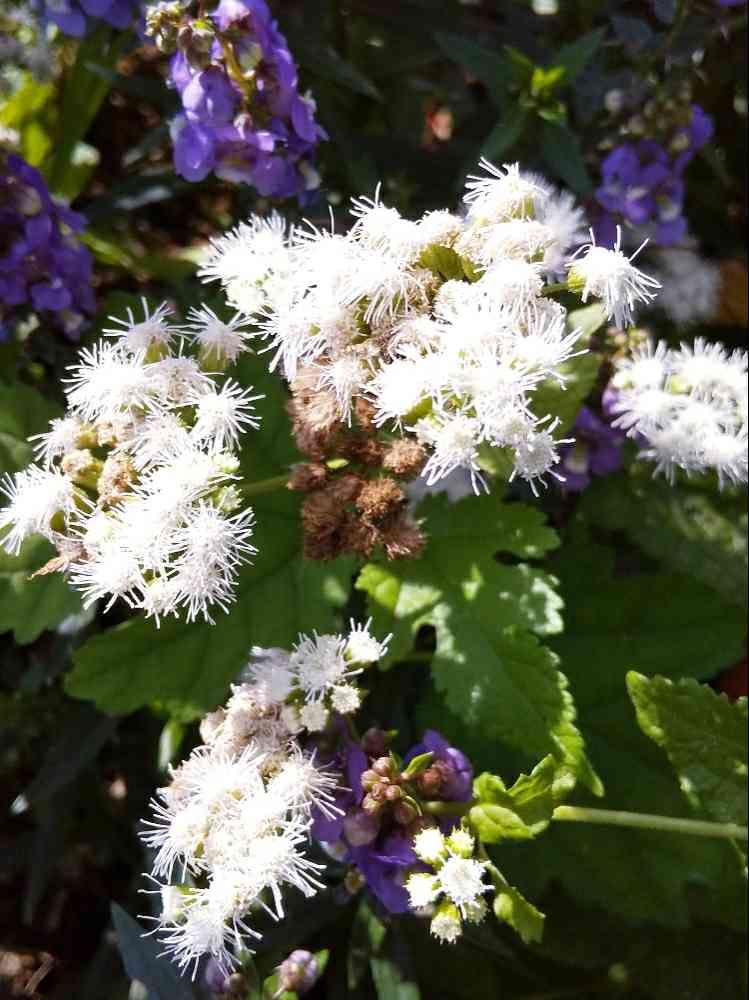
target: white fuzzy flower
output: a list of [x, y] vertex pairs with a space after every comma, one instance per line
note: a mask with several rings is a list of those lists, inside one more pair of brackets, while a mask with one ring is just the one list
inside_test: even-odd
[[92, 347], [81, 351], [79, 363], [68, 367], [72, 375], [63, 381], [68, 383], [67, 393], [68, 405], [75, 415], [88, 422], [104, 417], [115, 416], [124, 411], [142, 410], [159, 404], [158, 389], [154, 379], [153, 366], [144, 364], [143, 354], [130, 354], [116, 345], [101, 341]]
[[452, 855], [441, 865], [437, 874], [440, 889], [458, 908], [463, 913], [465, 907], [474, 903], [491, 888], [483, 880], [488, 867], [487, 863], [473, 859]]
[[543, 257], [544, 268], [550, 275], [561, 276], [564, 272], [564, 264], [569, 251], [583, 244], [587, 236], [584, 211], [576, 204], [573, 196], [567, 192], [555, 192], [548, 198], [541, 211], [540, 220], [549, 231], [552, 237], [551, 242], [546, 246]]
[[592, 230], [590, 243], [581, 248], [580, 255], [575, 257], [566, 265], [569, 270], [568, 284], [575, 290], [579, 290], [584, 303], [592, 296], [601, 300], [608, 318], [621, 328], [632, 325], [634, 310], [638, 302], [647, 304], [654, 300], [661, 283], [636, 268], [632, 262], [643, 249], [644, 243], [629, 259], [621, 250], [621, 230], [618, 228], [616, 246], [611, 250], [596, 245]]
[[329, 712], [322, 702], [309, 702], [302, 707], [299, 713], [299, 721], [301, 726], [311, 732], [320, 732], [324, 730], [327, 724], [329, 717]]
[[260, 647], [252, 647], [250, 654], [250, 659], [242, 677], [251, 681], [254, 687], [262, 689], [271, 704], [282, 704], [292, 691], [294, 684], [294, 674], [290, 666], [290, 654], [283, 650], [275, 648], [267, 649]]
[[498, 167], [483, 157], [479, 164], [488, 176], [469, 175], [464, 200], [469, 206], [469, 218], [485, 225], [520, 218], [534, 218], [549, 197], [549, 189], [538, 178], [521, 173], [517, 164]]
[[46, 466], [50, 466], [54, 461], [79, 446], [78, 442], [85, 426], [77, 416], [67, 416], [62, 418], [54, 418], [50, 423], [50, 430], [44, 433], [33, 435], [28, 440], [37, 443], [33, 446], [36, 459]]
[[681, 326], [709, 321], [714, 317], [718, 310], [721, 285], [720, 267], [715, 263], [684, 247], [675, 247], [659, 250], [656, 275], [659, 279], [662, 287], [656, 303], [676, 325]]
[[311, 702], [320, 701], [331, 689], [359, 673], [362, 669], [352, 669], [345, 656], [346, 640], [337, 635], [313, 633], [313, 636], [301, 635], [294, 647], [290, 659], [290, 668], [295, 673], [299, 687], [304, 693], [306, 699]]
[[421, 909], [435, 901], [440, 892], [440, 888], [437, 878], [431, 874], [423, 872], [412, 874], [404, 884], [409, 896], [409, 904], [412, 909]]
[[353, 685], [347, 684], [341, 684], [332, 688], [330, 695], [330, 701], [332, 709], [336, 712], [342, 715], [350, 715], [357, 711], [361, 703], [361, 694], [358, 688]]
[[199, 394], [195, 400], [196, 420], [190, 436], [199, 443], [207, 442], [212, 451], [221, 452], [235, 448], [238, 443], [240, 435], [248, 428], [257, 429], [260, 425], [260, 418], [255, 414], [254, 402], [265, 397], [261, 395], [252, 395], [252, 386], [246, 389], [231, 380], [227, 380], [219, 390]]
[[481, 439], [480, 425], [478, 419], [459, 413], [453, 416], [423, 419], [416, 424], [414, 429], [419, 440], [432, 446], [433, 450], [422, 472], [427, 484], [432, 485], [458, 468], [465, 468], [470, 471], [474, 490], [477, 494], [485, 484], [478, 462], [479, 446]]
[[445, 838], [440, 829], [436, 827], [429, 827], [420, 831], [414, 838], [413, 849], [419, 859], [429, 865], [437, 865], [444, 859], [447, 849]]
[[221, 321], [208, 306], [204, 305], [199, 308], [192, 308], [188, 314], [185, 334], [200, 350], [201, 356], [214, 363], [233, 364], [241, 354], [248, 350], [248, 341], [250, 334], [246, 328], [248, 323], [247, 317], [237, 313], [227, 322]]
[[[3, 548], [12, 555], [17, 555], [25, 539], [34, 534], [40, 534], [53, 540], [56, 531], [64, 528], [64, 523], [74, 511], [79, 498], [79, 493], [71, 480], [58, 470], [45, 469], [32, 465], [12, 476], [6, 475], [0, 482], [0, 493], [9, 499], [9, 504], [0, 510], [0, 538]], [[63, 523], [58, 525], [54, 522], [58, 516]]]
[[383, 658], [387, 653], [387, 646], [393, 634], [389, 634], [382, 642], [375, 638], [370, 631], [372, 621], [370, 617], [364, 624], [358, 624], [352, 619], [350, 623], [350, 630], [345, 646], [345, 657], [353, 663], [372, 664]]
[[152, 349], [159, 351], [166, 350], [177, 329], [169, 325], [167, 318], [173, 310], [166, 302], [161, 303], [151, 314], [146, 298], [142, 297], [143, 320], [136, 320], [130, 307], [126, 311], [127, 319], [110, 316], [109, 321], [116, 323], [119, 327], [102, 330], [105, 335], [118, 338], [118, 345], [131, 354], [138, 355], [145, 354]]
[[462, 923], [459, 911], [455, 906], [448, 904], [441, 904], [430, 924], [430, 933], [442, 943], [451, 944], [458, 940], [462, 933]]

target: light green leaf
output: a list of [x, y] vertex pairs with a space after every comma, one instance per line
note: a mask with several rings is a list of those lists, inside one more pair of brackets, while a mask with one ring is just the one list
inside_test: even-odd
[[744, 697], [735, 703], [691, 678], [675, 682], [663, 677], [649, 678], [631, 671], [627, 676], [627, 687], [636, 710], [638, 723], [645, 734], [665, 750], [678, 776], [680, 787], [693, 807], [714, 821], [747, 825], [747, 702]]
[[[165, 621], [158, 630], [153, 622], [137, 618], [92, 637], [76, 651], [73, 670], [67, 677], [66, 690], [73, 696], [94, 701], [102, 710], [115, 714], [129, 712], [156, 701], [184, 720], [200, 715], [223, 700], [228, 683], [241, 671], [251, 645], [291, 646], [300, 631], [334, 629], [336, 609], [345, 603], [353, 564], [345, 559], [328, 564], [305, 561], [302, 556], [298, 496], [284, 490], [255, 499], [257, 555], [252, 566], [242, 568], [237, 587], [237, 600], [228, 614], [216, 611], [216, 625]], [[284, 406], [284, 392], [280, 380], [267, 373], [261, 361], [248, 358], [231, 373], [246, 385], [252, 384], [267, 397], [257, 405], [263, 420], [262, 431], [247, 434], [241, 457], [243, 474], [247, 483], [283, 473], [295, 457]]]
[[507, 789], [502, 779], [493, 774], [483, 773], [474, 781], [474, 798], [478, 800], [469, 812], [469, 819], [484, 843], [496, 843], [506, 840], [525, 840], [535, 838], [548, 827], [554, 809], [574, 785], [574, 777], [567, 775], [560, 776], [557, 763], [552, 756], [548, 756], [539, 763], [530, 775], [521, 775], [512, 787]]
[[518, 933], [525, 944], [537, 943], [542, 940], [544, 929], [545, 915], [523, 897], [517, 889], [509, 885], [497, 886], [493, 905], [494, 913], [498, 919], [508, 924]]
[[49, 131], [49, 117], [50, 103], [55, 91], [53, 82], [38, 82], [30, 74], [26, 74], [19, 88], [0, 108], [0, 124], [13, 129], [20, 134], [20, 153], [32, 166], [39, 167], [47, 153], [52, 143]]
[[520, 557], [536, 558], [556, 545], [556, 535], [545, 526], [540, 512], [519, 504], [505, 504], [492, 495], [449, 504], [444, 497], [429, 498], [419, 511], [425, 514], [430, 542], [417, 560], [366, 565], [356, 585], [367, 593], [377, 629], [395, 632], [390, 654], [395, 659], [407, 653], [418, 630], [428, 624], [436, 630], [436, 650], [432, 665], [433, 677], [449, 708], [471, 725], [480, 727], [487, 737], [498, 739], [531, 755], [553, 754], [559, 765], [570, 768], [597, 792], [600, 785], [586, 758], [584, 743], [575, 724], [575, 706], [555, 655], [536, 638], [561, 630], [560, 603], [554, 578], [530, 565], [503, 565], [493, 555], [504, 551]]

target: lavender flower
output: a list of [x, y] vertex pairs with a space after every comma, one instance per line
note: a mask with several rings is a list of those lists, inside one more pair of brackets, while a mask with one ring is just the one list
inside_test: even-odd
[[84, 228], [84, 217], [53, 200], [40, 173], [19, 156], [0, 151], [0, 327], [8, 328], [28, 310], [43, 314], [45, 320], [61, 328], [71, 339], [77, 339], [86, 315], [94, 311], [94, 300], [91, 285], [91, 256], [75, 235]]
[[582, 406], [574, 425], [575, 443], [565, 447], [561, 453], [562, 459], [560, 469], [565, 478], [564, 489], [573, 492], [581, 492], [590, 485], [592, 476], [605, 476], [613, 473], [621, 467], [622, 459], [622, 446], [625, 436], [623, 432], [612, 427], [586, 406]]
[[[333, 765], [346, 773], [348, 791], [339, 794], [335, 804], [344, 814], [332, 818], [316, 815], [312, 829], [313, 836], [322, 842], [336, 846], [344, 861], [356, 866], [373, 894], [390, 913], [405, 913], [410, 906], [405, 884], [408, 873], [422, 868], [413, 847], [414, 837], [420, 828], [417, 812], [410, 801], [468, 801], [471, 797], [473, 770], [468, 758], [436, 731], [428, 730], [420, 742], [405, 754], [403, 769], [415, 758], [426, 753], [434, 754], [431, 763], [415, 777], [408, 779], [403, 777], [392, 757], [382, 756], [372, 761], [359, 744], [349, 743]], [[446, 833], [456, 825], [455, 818], [444, 817], [439, 822]]]
[[654, 228], [654, 241], [666, 247], [678, 243], [687, 235], [687, 224], [683, 211], [685, 191], [683, 173], [695, 155], [709, 140], [713, 133], [713, 121], [698, 105], [692, 105], [688, 122], [670, 131], [664, 142], [650, 136], [635, 142], [627, 142], [617, 145], [601, 164], [603, 182], [595, 192], [596, 200], [603, 211], [596, 228], [598, 243], [611, 245], [614, 241], [616, 225], [623, 222], [636, 227], [646, 226]]
[[201, 181], [212, 172], [225, 180], [252, 184], [261, 196], [282, 198], [298, 196], [303, 202], [320, 183], [311, 161], [314, 148], [327, 135], [315, 120], [315, 108], [312, 100], [299, 94], [297, 72], [293, 57], [264, 0], [221, 0], [213, 12], [198, 19], [189, 17], [178, 3], [159, 3], [147, 13], [147, 30], [163, 50], [173, 52], [170, 68], [170, 81], [180, 95], [183, 110], [172, 123], [175, 169], [188, 181]]
[[36, 8], [42, 25], [55, 24], [64, 34], [75, 37], [82, 37], [100, 21], [120, 30], [129, 29], [138, 15], [141, 7], [139, 0], [36, 0]]

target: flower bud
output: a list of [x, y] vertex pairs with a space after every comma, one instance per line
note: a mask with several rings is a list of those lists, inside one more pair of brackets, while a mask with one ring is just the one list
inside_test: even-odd
[[372, 765], [372, 769], [378, 776], [389, 776], [391, 773], [393, 765], [391, 760], [388, 756], [384, 756], [377, 759]]
[[379, 781], [380, 777], [374, 770], [368, 769], [363, 772], [361, 776], [361, 782], [362, 788], [366, 791], [371, 790]]
[[405, 801], [398, 801], [394, 807], [393, 812], [393, 816], [398, 824], [406, 826], [413, 822], [419, 814], [416, 807], [410, 803]]
[[462, 935], [462, 923], [459, 911], [455, 905], [446, 901], [439, 904], [430, 925], [430, 931], [440, 942], [453, 943]]
[[298, 949], [291, 953], [278, 968], [279, 976], [279, 989], [283, 991], [294, 992], [301, 996], [308, 992], [314, 985], [320, 974], [319, 964], [314, 955], [308, 951]]

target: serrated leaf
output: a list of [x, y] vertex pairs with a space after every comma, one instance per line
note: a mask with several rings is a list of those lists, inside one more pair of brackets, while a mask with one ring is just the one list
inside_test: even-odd
[[733, 703], [707, 686], [688, 678], [675, 682], [663, 677], [649, 678], [631, 671], [627, 676], [627, 687], [636, 710], [638, 723], [645, 734], [665, 750], [678, 776], [680, 787], [693, 807], [717, 822], [747, 825], [747, 702], [745, 698]]
[[582, 738], [576, 727], [573, 701], [555, 655], [535, 637], [552, 633], [561, 628], [560, 606], [553, 577], [527, 565], [507, 566], [493, 558], [495, 552], [508, 552], [521, 557], [538, 557], [557, 543], [555, 535], [545, 526], [539, 511], [517, 504], [505, 504], [490, 495], [450, 505], [444, 497], [429, 498], [420, 510], [425, 516], [430, 540], [418, 560], [366, 565], [356, 585], [368, 593], [376, 627], [395, 633], [390, 655], [395, 659], [407, 652], [420, 627], [431, 624], [436, 631], [436, 650], [432, 664], [433, 678], [451, 710], [492, 737], [534, 756], [553, 753], [559, 764], [573, 769], [590, 787], [598, 790], [598, 781], [588, 763]]
[[516, 889], [509, 885], [497, 886], [493, 905], [494, 913], [498, 919], [508, 924], [518, 933], [525, 944], [536, 943], [542, 941], [546, 916], [534, 906]]
[[504, 840], [527, 840], [539, 835], [548, 827], [554, 809], [574, 785], [574, 777], [570, 776], [560, 781], [557, 762], [552, 756], [548, 756], [536, 766], [530, 775], [521, 775], [509, 790], [497, 775], [486, 773], [480, 775], [474, 782], [474, 794], [477, 804], [470, 809], [469, 818], [484, 843], [498, 843]]
[[[708, 677], [740, 657], [746, 628], [742, 614], [700, 583], [667, 571], [615, 572], [615, 550], [591, 540], [585, 527], [588, 517], [582, 512], [567, 537], [561, 558], [554, 563], [566, 598], [566, 633], [552, 642], [561, 654], [576, 697], [580, 726], [607, 791], [602, 807], [671, 816], [689, 816], [690, 810], [661, 751], [639, 731], [626, 691], [625, 675], [632, 667], [676, 678], [683, 676]], [[649, 921], [674, 928], [685, 928], [693, 917], [717, 921], [738, 929], [746, 918], [741, 859], [730, 842], [671, 834], [579, 825], [553, 823], [542, 839], [527, 844], [503, 861], [504, 874], [534, 898], [551, 882], [560, 882], [574, 898], [593, 904], [635, 922]]]
[[506, 95], [507, 88], [513, 77], [512, 69], [504, 55], [484, 48], [467, 38], [451, 33], [436, 32], [434, 36], [438, 45], [450, 59], [460, 64], [483, 83], [498, 103], [502, 103]]
[[[336, 609], [345, 602], [353, 566], [346, 558], [327, 565], [302, 559], [298, 496], [283, 489], [256, 499], [252, 505], [257, 516], [256, 541], [259, 551], [252, 566], [243, 568], [237, 584], [237, 600], [228, 614], [217, 612], [215, 625], [165, 621], [158, 630], [153, 622], [138, 618], [93, 636], [76, 651], [73, 670], [66, 679], [66, 689], [72, 696], [94, 701], [100, 709], [118, 715], [157, 701], [184, 721], [204, 713], [223, 699], [227, 686], [243, 666], [251, 645], [290, 646], [301, 631], [334, 629]], [[243, 475], [248, 483], [284, 473], [297, 455], [291, 441], [281, 381], [266, 372], [263, 362], [250, 358], [235, 368], [234, 377], [266, 395], [258, 407], [263, 419], [262, 430], [247, 435], [241, 457]]]
[[626, 533], [641, 549], [678, 572], [686, 574], [711, 587], [726, 601], [745, 607], [747, 603], [747, 514], [743, 498], [735, 502], [681, 484], [677, 490], [664, 481], [653, 479], [650, 467], [623, 475], [598, 480], [583, 498], [583, 510], [592, 522], [608, 529]]
[[606, 32], [604, 28], [599, 28], [582, 36], [574, 41], [563, 46], [554, 54], [553, 61], [554, 66], [562, 66], [566, 72], [565, 80], [570, 83], [575, 79], [590, 61], [600, 46], [605, 36]]
[[167, 959], [158, 957], [161, 948], [153, 937], [143, 937], [144, 931], [130, 915], [116, 903], [111, 903], [111, 915], [117, 937], [117, 943], [127, 975], [133, 980], [143, 983], [149, 992], [149, 1000], [195, 1000], [196, 994], [187, 978], [181, 976], [174, 965]]

